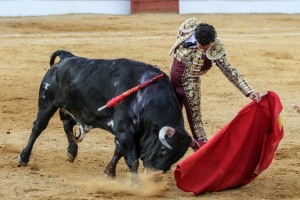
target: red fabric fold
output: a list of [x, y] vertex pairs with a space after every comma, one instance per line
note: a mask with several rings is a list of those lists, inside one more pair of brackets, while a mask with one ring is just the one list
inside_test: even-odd
[[270, 91], [267, 95], [263, 96], [260, 102], [253, 101], [240, 110], [235, 118], [222, 129], [198, 151], [194, 153], [178, 164], [174, 174], [178, 187], [184, 191], [191, 192], [196, 195], [201, 193], [221, 191], [232, 188], [236, 188], [247, 184], [254, 180], [260, 173], [268, 168], [272, 161], [278, 145], [284, 134], [283, 126], [281, 122], [280, 113], [282, 110], [282, 105], [278, 96], [275, 92]]

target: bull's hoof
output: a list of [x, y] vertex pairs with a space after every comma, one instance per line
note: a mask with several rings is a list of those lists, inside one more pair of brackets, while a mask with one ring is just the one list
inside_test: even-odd
[[71, 154], [68, 152], [67, 151], [67, 156], [66, 160], [73, 163], [75, 159], [75, 157]]
[[106, 169], [104, 172], [104, 176], [108, 178], [115, 179], [116, 177], [116, 172], [110, 172], [110, 171]]
[[19, 156], [18, 159], [18, 165], [17, 166], [19, 167], [23, 166], [27, 166], [28, 162], [22, 161], [21, 156]]

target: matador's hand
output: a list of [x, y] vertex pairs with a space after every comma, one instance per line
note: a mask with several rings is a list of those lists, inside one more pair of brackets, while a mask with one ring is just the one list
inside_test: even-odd
[[255, 100], [254, 99], [258, 102], [257, 103], [261, 100], [261, 96], [259, 92], [253, 91], [254, 92], [250, 93], [249, 97], [251, 100]]

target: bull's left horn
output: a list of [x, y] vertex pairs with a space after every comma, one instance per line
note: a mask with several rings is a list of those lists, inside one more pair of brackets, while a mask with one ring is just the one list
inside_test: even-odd
[[159, 139], [164, 146], [169, 149], [171, 149], [173, 148], [169, 145], [165, 139], [165, 136], [172, 137], [174, 135], [175, 131], [172, 127], [164, 126], [166, 127], [161, 128], [159, 132]]

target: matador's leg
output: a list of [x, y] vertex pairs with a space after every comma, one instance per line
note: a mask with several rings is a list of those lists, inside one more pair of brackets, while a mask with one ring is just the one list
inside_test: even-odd
[[200, 82], [201, 84], [200, 78], [185, 78], [183, 84], [186, 97], [186, 99], [184, 103], [191, 131], [192, 131], [193, 136], [197, 141], [206, 143], [207, 142], [207, 138], [206, 133], [204, 129], [202, 121], [201, 108], [201, 95]]

